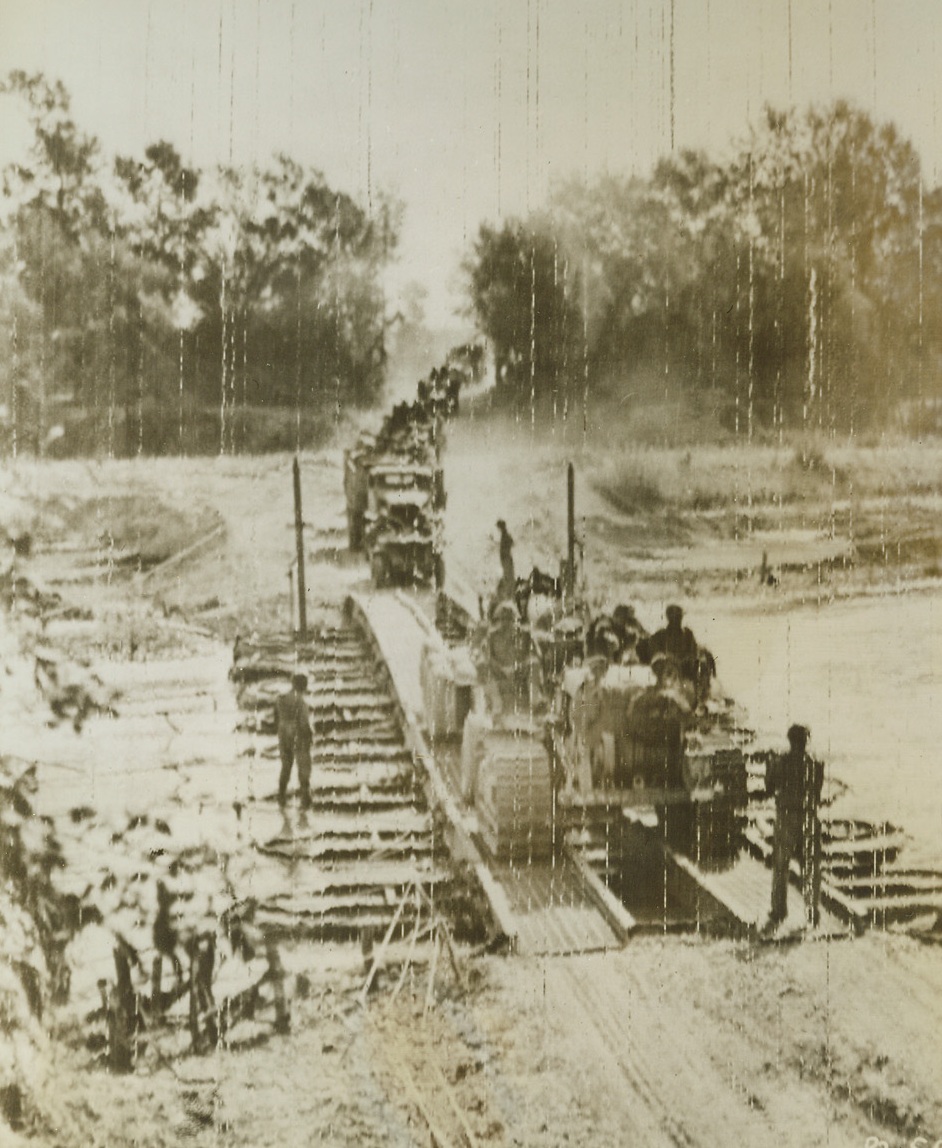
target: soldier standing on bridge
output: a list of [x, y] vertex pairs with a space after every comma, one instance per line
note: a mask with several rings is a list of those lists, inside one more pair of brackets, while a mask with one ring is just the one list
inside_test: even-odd
[[773, 845], [773, 874], [771, 912], [765, 929], [773, 931], [787, 917], [787, 893], [790, 861], [794, 856], [800, 863], [807, 922], [814, 927], [818, 924], [821, 875], [821, 825], [818, 811], [823, 783], [823, 764], [808, 754], [806, 748], [810, 733], [806, 726], [792, 725], [788, 731], [789, 751], [785, 754], [773, 756], [766, 766], [766, 793], [775, 796], [776, 812]]
[[304, 697], [307, 686], [307, 677], [299, 672], [292, 677], [292, 688], [278, 698], [276, 705], [276, 717], [281, 763], [278, 797], [279, 804], [285, 806], [288, 784], [293, 764], [297, 763], [302, 809], [309, 809], [311, 802], [310, 795], [311, 753], [313, 738], [308, 707]]
[[498, 588], [497, 601], [513, 600], [516, 584], [513, 550], [514, 541], [507, 528], [506, 523], [503, 519], [498, 519], [497, 524], [500, 533], [499, 546], [499, 554], [502, 573]]

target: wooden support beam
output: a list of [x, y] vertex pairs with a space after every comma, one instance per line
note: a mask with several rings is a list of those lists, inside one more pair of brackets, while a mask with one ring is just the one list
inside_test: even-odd
[[307, 641], [306, 584], [304, 558], [303, 523], [299, 458], [295, 456], [293, 463], [294, 509], [298, 577], [297, 581], [298, 589], [298, 636], [301, 641]]

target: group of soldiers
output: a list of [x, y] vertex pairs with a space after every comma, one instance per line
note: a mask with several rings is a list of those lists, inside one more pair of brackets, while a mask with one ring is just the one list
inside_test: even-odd
[[450, 418], [457, 415], [459, 407], [459, 396], [461, 388], [466, 379], [463, 372], [457, 368], [446, 365], [432, 370], [427, 380], [420, 380], [417, 386], [417, 401], [431, 417], [441, 416]]
[[[770, 914], [762, 931], [772, 933], [786, 920], [790, 863], [795, 859], [799, 863], [807, 923], [817, 927], [820, 915], [822, 835], [819, 811], [823, 785], [823, 764], [806, 750], [811, 735], [808, 727], [794, 723], [787, 732], [789, 751], [768, 758], [764, 792], [775, 800], [775, 821], [772, 862], [773, 876]], [[698, 643], [692, 631], [683, 624], [683, 610], [678, 604], [667, 605], [665, 626], [651, 634], [642, 626], [631, 605], [619, 604], [610, 614], [595, 618], [586, 631], [585, 651], [588, 656], [603, 655], [613, 662], [650, 664], [660, 684], [668, 684], [673, 676], [690, 689], [694, 706], [704, 700], [717, 669], [712, 654]], [[492, 646], [503, 641], [511, 658], [515, 649], [512, 638], [521, 610], [513, 553], [514, 541], [503, 519], [497, 521], [501, 574], [491, 608]]]

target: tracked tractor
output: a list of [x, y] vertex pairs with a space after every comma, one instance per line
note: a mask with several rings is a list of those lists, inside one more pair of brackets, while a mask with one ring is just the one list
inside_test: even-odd
[[[497, 858], [521, 861], [549, 857], [557, 842], [552, 775], [545, 726], [556, 680], [566, 665], [583, 655], [585, 623], [574, 599], [574, 560], [562, 560], [559, 578], [545, 576], [535, 569], [527, 579], [518, 579], [513, 597], [503, 598], [498, 593], [477, 618], [467, 611], [439, 603], [438, 618], [447, 625], [453, 641], [430, 642], [423, 654], [423, 684], [427, 725], [435, 738], [460, 743], [459, 787], [465, 800], [476, 809], [482, 840]], [[440, 699], [460, 695], [465, 701], [448, 709]], [[460, 619], [461, 637], [455, 642], [451, 624]], [[570, 507], [573, 488], [570, 468]]]
[[[707, 866], [723, 866], [738, 853], [746, 801], [745, 759], [722, 721], [723, 700], [710, 694], [710, 676], [700, 672], [700, 663], [713, 667], [712, 657], [702, 650], [694, 677], [669, 657], [657, 656], [652, 666], [640, 663], [637, 648], [655, 644], [628, 605], [591, 618], [576, 587], [573, 480], [569, 477], [569, 551], [557, 580], [533, 579], [527, 593], [510, 600], [493, 604], [487, 616], [467, 625], [464, 648], [475, 671], [469, 702], [438, 722], [435, 735], [461, 739], [460, 784], [464, 798], [476, 807], [486, 844], [500, 857], [546, 856], [567, 838], [599, 832], [609, 841], [618, 837], [627, 818], [656, 831], [661, 842]], [[445, 658], [428, 675], [456, 679]]]
[[619, 664], [598, 655], [565, 672], [557, 688], [546, 726], [560, 822], [567, 830], [620, 819], [626, 811], [649, 816], [668, 846], [707, 866], [721, 866], [734, 858], [739, 849], [746, 801], [746, 767], [743, 752], [724, 735], [687, 681], [664, 659], [652, 667], [637, 663]]

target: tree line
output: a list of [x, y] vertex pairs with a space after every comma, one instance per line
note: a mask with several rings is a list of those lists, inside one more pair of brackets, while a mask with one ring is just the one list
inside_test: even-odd
[[[481, 225], [465, 266], [471, 310], [495, 357], [498, 399], [560, 408], [598, 394], [624, 400], [645, 387], [707, 397], [728, 427], [742, 434], [799, 426], [851, 431], [881, 425], [904, 400], [939, 400], [942, 296], [942, 190], [926, 186], [916, 149], [894, 128], [841, 101], [825, 109], [781, 112], [770, 109], [726, 162], [687, 150], [660, 160], [651, 175], [562, 182], [553, 188], [546, 207], [522, 219]], [[190, 167], [170, 143], [157, 140], [140, 157], [105, 157], [100, 142], [75, 124], [63, 85], [14, 71], [0, 89], [24, 107], [30, 134], [26, 158], [3, 169], [0, 214], [0, 447], [42, 451], [57, 424], [72, 436], [70, 449], [125, 454], [286, 446], [285, 426], [302, 442], [340, 408], [372, 404], [384, 382], [389, 328], [381, 277], [397, 246], [403, 206], [380, 194], [371, 213], [285, 154], [252, 169]]]
[[370, 215], [349, 196], [329, 186], [322, 175], [282, 154], [262, 168], [200, 170], [186, 165], [172, 144], [158, 140], [140, 158], [105, 156], [98, 140], [80, 130], [72, 118], [67, 89], [40, 76], [13, 71], [0, 90], [22, 102], [31, 133], [27, 157], [3, 170], [0, 227], [0, 393], [8, 448], [42, 450], [55, 423], [78, 429], [78, 447], [126, 454], [194, 449], [233, 450], [257, 440], [249, 424], [258, 413], [282, 407], [296, 414], [299, 435], [339, 406], [368, 405], [376, 398], [384, 378], [386, 322], [381, 273], [396, 249], [401, 219], [401, 205], [380, 195]]
[[466, 268], [473, 312], [494, 350], [498, 393], [508, 402], [568, 402], [586, 391], [621, 397], [643, 376], [697, 395], [711, 394], [728, 427], [744, 434], [796, 426], [852, 432], [883, 423], [900, 401], [938, 398], [942, 344], [942, 190], [925, 186], [916, 149], [890, 124], [876, 124], [867, 114], [840, 100], [826, 109], [780, 112], [770, 108], [728, 162], [718, 163], [702, 152], [684, 151], [661, 160], [649, 178], [607, 176], [592, 184], [572, 180], [555, 186], [546, 208], [522, 220], [481, 226]]

